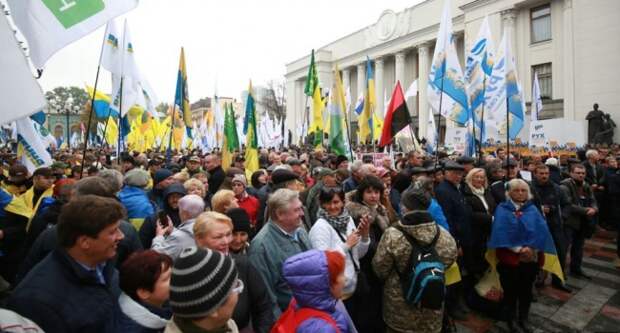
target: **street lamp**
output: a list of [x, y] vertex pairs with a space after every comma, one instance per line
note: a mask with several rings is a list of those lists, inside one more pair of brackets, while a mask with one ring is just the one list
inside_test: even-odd
[[67, 98], [64, 102], [57, 96], [50, 100], [50, 104], [57, 114], [61, 115], [65, 114], [66, 124], [66, 138], [67, 146], [70, 147], [70, 115], [76, 115], [80, 112], [80, 107], [76, 105], [73, 105], [73, 98], [71, 97]]

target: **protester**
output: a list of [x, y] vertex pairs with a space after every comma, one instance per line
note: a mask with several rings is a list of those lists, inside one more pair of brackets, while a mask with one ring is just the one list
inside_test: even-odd
[[[246, 331], [251, 328], [258, 333], [268, 333], [274, 321], [273, 309], [274, 305], [268, 293], [264, 282], [261, 276], [252, 263], [244, 257], [237, 256], [235, 259], [235, 265], [239, 273], [239, 278], [245, 286], [243, 292], [239, 294], [239, 300], [234, 311], [233, 318], [236, 324], [240, 327], [241, 331]], [[215, 212], [207, 212], [202, 214], [198, 217], [194, 226], [194, 233], [196, 237], [196, 245], [203, 248], [207, 248], [221, 253], [228, 256], [230, 252], [230, 245], [232, 241], [232, 235], [233, 225], [231, 220], [228, 216]]]
[[170, 279], [172, 270], [172, 260], [169, 256], [150, 250], [133, 253], [123, 264], [119, 272], [119, 284], [122, 291], [118, 300], [119, 307], [117, 317], [117, 331], [129, 333], [162, 333], [168, 321], [172, 316], [172, 312], [166, 304], [169, 298]]
[[[234, 176], [232, 180], [232, 189], [237, 200], [238, 206], [244, 210], [248, 214], [252, 228], [256, 230], [257, 228], [257, 217], [259, 208], [259, 201], [255, 196], [249, 195], [246, 190], [247, 186], [247, 182], [245, 177], [242, 173]], [[226, 211], [229, 209], [235, 207], [229, 207]]]
[[374, 271], [381, 280], [385, 282], [383, 293], [383, 318], [388, 328], [387, 332], [441, 332], [443, 312], [419, 307], [414, 307], [406, 303], [403, 293], [401, 277], [403, 272], [406, 272], [412, 250], [412, 246], [403, 233], [405, 232], [423, 245], [431, 244], [433, 239], [437, 237], [434, 247], [445, 268], [449, 267], [455, 262], [457, 255], [457, 248], [454, 239], [445, 229], [438, 227], [427, 210], [432, 197], [420, 190], [409, 190], [404, 192], [402, 197], [403, 217], [401, 221], [386, 230], [381, 239], [372, 262]]
[[212, 195], [208, 192], [203, 182], [196, 178], [192, 178], [183, 183], [185, 189], [187, 194], [193, 194], [198, 196], [203, 199], [204, 203], [205, 209], [210, 210], [211, 204]]
[[[608, 157], [607, 160], [608, 166], [606, 172], [606, 187], [610, 210], [610, 220], [615, 222], [615, 227], [617, 231], [620, 230], [620, 169], [618, 165], [619, 164], [615, 157]], [[615, 267], [620, 269], [620, 235], [616, 236], [617, 242], [617, 257], [614, 262]]]
[[233, 222], [233, 237], [229, 246], [231, 254], [236, 255], [246, 255], [250, 245], [249, 241], [250, 237], [250, 234], [254, 235], [249, 218], [246, 211], [241, 208], [231, 208], [225, 213]]
[[204, 160], [205, 162], [205, 166], [206, 170], [209, 174], [209, 192], [214, 195], [219, 189], [225, 178], [225, 173], [221, 165], [221, 158], [216, 154], [211, 154], [206, 156]]
[[581, 268], [583, 256], [583, 250], [585, 239], [591, 237], [595, 226], [594, 218], [598, 212], [598, 205], [593, 192], [589, 184], [585, 181], [586, 173], [585, 167], [581, 164], [572, 164], [570, 170], [570, 178], [562, 181], [561, 186], [564, 194], [568, 199], [568, 204], [562, 208], [563, 212], [565, 227], [565, 232], [567, 244], [570, 248], [570, 272], [573, 276], [590, 279], [590, 276], [586, 275]]
[[291, 290], [285, 286], [282, 274], [282, 263], [288, 258], [294, 255], [308, 250], [312, 247], [306, 231], [301, 227], [303, 212], [302, 204], [296, 191], [286, 189], [279, 189], [270, 196], [268, 203], [269, 220], [253, 239], [250, 246], [249, 259], [260, 273], [264, 280], [270, 297], [277, 302], [274, 311], [274, 317], [278, 318], [281, 311], [288, 307], [291, 297]]
[[156, 209], [149, 199], [144, 189], [147, 185], [149, 180], [149, 176], [148, 172], [140, 169], [132, 169], [125, 174], [124, 179], [125, 186], [122, 189], [118, 194], [119, 199], [127, 211], [128, 218], [129, 222], [133, 224], [138, 231], [144, 222], [144, 219], [154, 214]]
[[18, 164], [14, 164], [9, 168], [8, 173], [8, 178], [3, 180], [1, 185], [4, 190], [12, 195], [19, 196], [28, 190], [31, 185], [28, 175], [28, 169], [24, 165]]
[[57, 230], [60, 247], [55, 250], [38, 265], [32, 269], [17, 287], [9, 299], [8, 307], [38, 324], [46, 332], [115, 332], [114, 323], [114, 310], [120, 291], [118, 284], [118, 274], [110, 260], [115, 257], [118, 243], [124, 237], [119, 228], [120, 222], [126, 214], [123, 206], [114, 199], [89, 195], [77, 197], [64, 206], [60, 215]]
[[228, 209], [235, 208], [239, 208], [238, 200], [235, 195], [235, 193], [231, 190], [223, 190], [218, 191], [213, 195], [211, 203], [212, 210], [224, 214]]
[[309, 318], [299, 323], [294, 332], [299, 333], [311, 333], [315, 332], [344, 333], [352, 332], [353, 328], [348, 315], [338, 307], [338, 300], [343, 297], [346, 280], [344, 255], [339, 251], [330, 251], [310, 250], [288, 258], [284, 263], [282, 271], [285, 280], [292, 291], [295, 302], [293, 308], [296, 312], [305, 309], [317, 310], [328, 315], [332, 322], [328, 322], [324, 319], [316, 317]]
[[173, 183], [164, 190], [163, 196], [165, 200], [160, 211], [146, 218], [139, 230], [140, 238], [144, 248], [151, 248], [152, 241], [156, 234], [157, 223], [159, 212], [163, 211], [172, 222], [173, 226], [177, 227], [181, 222], [178, 209], [178, 202], [186, 193], [185, 188], [180, 183]]
[[168, 255], [175, 260], [184, 248], [194, 246], [194, 240], [193, 227], [196, 219], [204, 210], [204, 202], [201, 197], [193, 194], [189, 194], [178, 200], [178, 205], [180, 224], [175, 228], [169, 216], [163, 221], [158, 218], [156, 225], [156, 236], [152, 242], [151, 248], [156, 251]]
[[240, 294], [244, 290], [244, 285], [238, 278], [238, 272], [232, 259], [216, 251], [192, 247], [184, 250], [174, 263], [170, 283], [170, 304], [173, 312], [173, 316], [166, 326], [164, 333], [198, 332], [203, 333], [215, 332], [230, 333], [239, 333], [238, 327], [231, 318]]
[[164, 192], [166, 188], [175, 182], [174, 178], [172, 176], [174, 175], [172, 171], [168, 169], [163, 168], [156, 171], [153, 177], [153, 186], [149, 194], [149, 199], [156, 204], [156, 206], [161, 210], [164, 206], [165, 199]]
[[534, 332], [529, 323], [529, 315], [532, 299], [532, 287], [539, 270], [545, 262], [546, 245], [551, 239], [545, 220], [533, 203], [529, 186], [524, 180], [514, 179], [506, 182], [506, 200], [497, 206], [488, 247], [495, 250], [498, 261], [497, 268], [504, 295], [502, 300], [505, 312], [505, 318], [510, 332]]

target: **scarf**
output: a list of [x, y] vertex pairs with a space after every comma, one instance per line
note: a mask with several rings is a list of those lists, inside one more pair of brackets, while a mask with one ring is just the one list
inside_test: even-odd
[[323, 208], [319, 208], [318, 213], [317, 211], [317, 216], [325, 220], [340, 233], [346, 235], [348, 222], [350, 221], [350, 217], [349, 212], [345, 209], [343, 209], [339, 216], [334, 217], [328, 214]]
[[468, 185], [473, 194], [480, 199], [487, 212], [489, 211], [488, 203], [487, 203], [484, 195], [485, 193], [485, 189], [484, 187], [480, 188], [477, 188], [472, 185], [468, 183]]

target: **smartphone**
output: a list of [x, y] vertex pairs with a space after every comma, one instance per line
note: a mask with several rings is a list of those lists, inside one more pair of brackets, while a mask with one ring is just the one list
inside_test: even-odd
[[168, 217], [165, 211], [164, 212], [163, 210], [158, 212], [158, 220], [161, 226], [165, 228], [166, 227], [168, 226]]

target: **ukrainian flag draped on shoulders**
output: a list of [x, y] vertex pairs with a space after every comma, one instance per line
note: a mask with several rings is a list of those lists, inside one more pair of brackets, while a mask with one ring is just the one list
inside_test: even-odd
[[259, 169], [258, 150], [258, 142], [256, 126], [256, 113], [255, 102], [252, 91], [252, 85], [250, 81], [246, 104], [244, 127], [243, 131], [246, 136], [245, 166], [246, 179], [250, 179], [252, 174]]
[[496, 267], [498, 260], [495, 251], [499, 248], [530, 247], [538, 252], [543, 252], [545, 257], [544, 262], [543, 269], [555, 275], [564, 280], [561, 265], [558, 259], [557, 254], [552, 237], [549, 231], [546, 221], [535, 206], [532, 201], [528, 201], [521, 208], [517, 209], [512, 201], [508, 200], [500, 204], [496, 209], [490, 238], [487, 245], [487, 250], [486, 257], [491, 266], [492, 274], [496, 274]]

